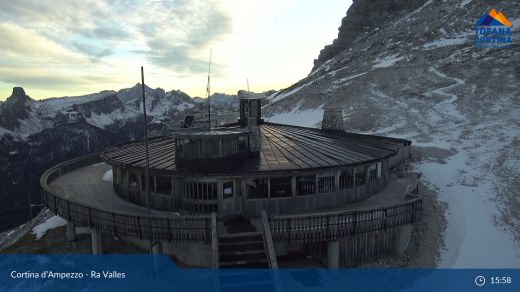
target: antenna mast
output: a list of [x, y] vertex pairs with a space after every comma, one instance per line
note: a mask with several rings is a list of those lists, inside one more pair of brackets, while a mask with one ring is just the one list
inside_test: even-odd
[[212, 50], [211, 48], [210, 55], [210, 56], [208, 68], [208, 72], [207, 89], [207, 93], [208, 111], [208, 129], [211, 130], [211, 113], [210, 94], [210, 78], [212, 54]]
[[150, 190], [149, 167], [149, 163], [148, 134], [146, 104], [145, 93], [144, 74], [144, 70], [142, 65], [141, 68], [141, 76], [142, 98], [143, 107], [144, 121], [144, 134], [145, 154], [145, 158], [146, 162], [145, 167], [145, 177], [146, 181], [145, 184], [146, 188], [147, 204], [148, 214], [151, 214], [151, 199]]
[[250, 91], [249, 88], [249, 81], [247, 77], [246, 81], [247, 79], [247, 91], [249, 92]]

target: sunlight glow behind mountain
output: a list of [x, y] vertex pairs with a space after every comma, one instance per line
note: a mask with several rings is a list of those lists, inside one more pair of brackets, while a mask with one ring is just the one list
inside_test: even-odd
[[213, 48], [212, 91], [233, 93], [246, 87], [246, 78], [249, 79], [251, 90], [258, 91], [287, 87], [308, 74], [321, 48], [337, 37], [337, 29], [352, 1], [334, 0], [320, 2], [309, 0], [252, 0], [248, 1], [230, 0], [211, 0], [140, 1], [132, 0], [104, 1], [100, 0], [70, 1], [41, 1], [31, 0], [9, 1], [0, 0], [0, 101], [10, 95], [13, 86], [22, 86], [31, 97], [39, 99], [58, 96], [77, 95], [132, 86], [140, 80], [140, 66], [145, 65], [146, 83], [151, 87], [161, 87], [167, 90], [180, 89], [193, 96], [205, 96], [207, 65], [210, 49]]

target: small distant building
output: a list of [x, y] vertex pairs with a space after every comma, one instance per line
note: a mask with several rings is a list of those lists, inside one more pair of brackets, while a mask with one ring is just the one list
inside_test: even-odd
[[[41, 178], [45, 206], [68, 220], [70, 233], [78, 225], [93, 229], [94, 252], [102, 252], [100, 237], [105, 232], [144, 246], [151, 241], [158, 247], [153, 251], [173, 254], [186, 264], [212, 267], [278, 267], [277, 258], [297, 252], [310, 255], [330, 267], [345, 267], [363, 264], [390, 254], [402, 253], [409, 241], [413, 224], [420, 218], [421, 200], [407, 194], [417, 189], [416, 181], [397, 192], [407, 193], [406, 198], [384, 189], [391, 183], [391, 169], [404, 162], [410, 155], [411, 142], [407, 140], [344, 132], [341, 110], [326, 109], [322, 129], [302, 127], [265, 122], [261, 114], [263, 96], [240, 91], [240, 117], [237, 122], [217, 127], [193, 127], [193, 119], [185, 119], [186, 126], [149, 141], [149, 177], [145, 176], [146, 157], [142, 140], [108, 147], [102, 154], [78, 159], [61, 164], [47, 171]], [[108, 174], [113, 178], [110, 189], [101, 180], [94, 182], [91, 178]], [[73, 181], [82, 181], [82, 188], [70, 187]], [[150, 187], [150, 198], [146, 191], [147, 179]]]

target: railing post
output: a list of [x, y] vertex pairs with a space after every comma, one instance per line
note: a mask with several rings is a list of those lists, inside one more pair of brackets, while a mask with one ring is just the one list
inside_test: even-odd
[[275, 254], [274, 243], [273, 243], [271, 231], [268, 218], [266, 213], [264, 209], [261, 212], [262, 221], [264, 229], [264, 236], [269, 259], [269, 265], [271, 269], [278, 269], [276, 256]]
[[217, 224], [216, 213], [212, 211], [211, 216], [211, 238], [212, 258], [212, 267], [213, 269], [217, 269], [219, 265], [218, 250], [218, 245], [217, 228]]

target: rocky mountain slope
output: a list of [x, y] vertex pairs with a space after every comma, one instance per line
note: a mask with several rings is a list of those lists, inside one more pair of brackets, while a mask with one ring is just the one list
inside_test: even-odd
[[[46, 169], [63, 161], [84, 155], [101, 151], [110, 145], [141, 138], [143, 133], [142, 96], [140, 83], [135, 86], [117, 91], [104, 91], [91, 95], [35, 100], [28, 96], [22, 88], [14, 88], [11, 96], [4, 102], [0, 103], [0, 175], [0, 231], [20, 224], [29, 219], [29, 195], [34, 206], [41, 202], [39, 186], [39, 178]], [[153, 89], [145, 86], [149, 122], [159, 131], [166, 126], [170, 127], [179, 125], [185, 114], [206, 113], [206, 102], [199, 98], [192, 98], [180, 90], [165, 92], [162, 88]], [[238, 105], [236, 96], [216, 93], [212, 102], [215, 117], [233, 117], [219, 113], [233, 110]], [[35, 215], [40, 207], [36, 206], [33, 209]]]
[[[356, 132], [372, 133], [412, 139], [424, 159], [413, 166], [424, 173], [427, 183], [440, 192], [440, 199], [448, 203], [447, 226], [445, 237], [446, 248], [440, 261], [440, 266], [471, 267], [520, 267], [520, 130], [520, 7], [515, 0], [493, 1], [436, 1], [378, 1], [360, 0], [353, 3], [341, 25], [337, 40], [321, 52], [311, 73], [295, 84], [270, 96], [271, 103], [263, 108], [269, 120], [311, 126], [319, 126], [324, 106], [343, 108], [346, 129]], [[489, 49], [475, 48], [473, 44], [473, 26], [491, 4], [504, 13], [512, 24], [513, 46], [506, 49]]]

